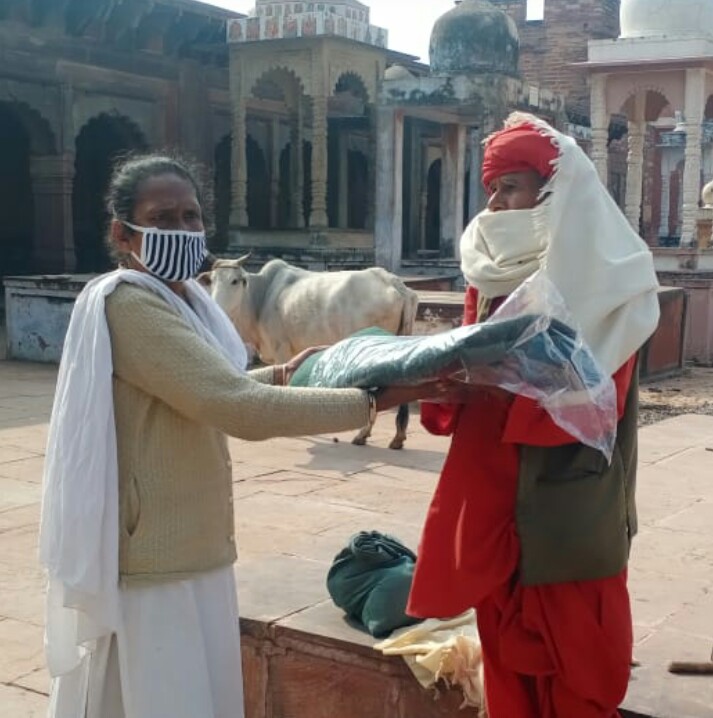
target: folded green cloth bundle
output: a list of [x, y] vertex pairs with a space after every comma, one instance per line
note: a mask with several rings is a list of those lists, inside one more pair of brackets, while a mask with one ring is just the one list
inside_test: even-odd
[[393, 536], [373, 531], [359, 533], [351, 538], [348, 545], [335, 558], [327, 576], [327, 588], [335, 604], [344, 610], [348, 616], [362, 624], [370, 634], [376, 637], [386, 636], [397, 628], [418, 623], [419, 619], [407, 616], [405, 611], [412, 582], [416, 555]]
[[376, 328], [364, 330], [308, 358], [293, 376], [292, 385], [333, 388], [377, 388], [402, 384], [417, 384], [438, 378], [451, 377], [475, 384], [500, 387], [511, 393], [535, 399], [547, 411], [554, 422], [578, 440], [601, 451], [611, 460], [616, 434], [616, 391], [611, 377], [604, 376], [591, 352], [578, 334], [566, 324], [554, 318], [537, 314], [526, 314], [462, 327], [435, 335], [421, 336], [395, 336]]
[[[303, 387], [307, 387], [314, 386], [312, 376], [313, 370], [316, 364], [324, 362], [323, 356], [327, 350], [323, 350], [314, 354], [309, 357], [301, 364], [293, 375], [290, 381], [290, 386]], [[362, 337], [389, 337], [393, 339], [397, 338], [395, 335], [378, 327], [369, 327], [353, 334], [345, 341]], [[344, 342], [339, 342], [335, 346], [341, 346]], [[325, 361], [331, 361], [328, 355]], [[363, 359], [367, 355], [362, 355]]]
[[526, 315], [515, 318], [466, 326], [436, 335], [416, 336], [395, 336], [375, 327], [362, 331], [309, 358], [292, 377], [291, 385], [334, 388], [357, 387], [365, 388], [389, 386], [396, 384], [415, 384], [459, 371], [474, 371], [479, 367], [492, 366], [508, 360], [508, 369], [517, 372], [521, 381], [539, 387], [551, 373], [553, 368], [564, 367], [581, 381], [579, 388], [599, 384], [602, 378], [590, 354], [577, 346], [575, 333], [561, 322], [536, 315]]

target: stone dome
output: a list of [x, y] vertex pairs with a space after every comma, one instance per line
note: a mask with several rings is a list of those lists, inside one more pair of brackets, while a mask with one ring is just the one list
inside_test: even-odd
[[519, 49], [519, 38], [516, 25], [510, 17], [487, 0], [462, 0], [451, 10], [438, 19], [433, 28], [430, 44], [431, 73], [438, 75], [452, 75], [494, 72], [516, 75], [518, 71]]
[[706, 36], [713, 33], [713, 0], [622, 0], [620, 8], [621, 38], [693, 36]]
[[384, 76], [384, 79], [389, 80], [400, 80], [413, 79], [413, 75], [407, 68], [402, 65], [395, 64], [386, 69]]

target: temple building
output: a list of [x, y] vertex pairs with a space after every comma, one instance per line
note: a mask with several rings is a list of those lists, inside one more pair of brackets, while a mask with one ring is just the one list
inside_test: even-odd
[[564, 99], [518, 78], [518, 31], [510, 17], [484, 0], [465, 0], [437, 21], [431, 38], [431, 66], [387, 49], [387, 31], [371, 25], [369, 8], [355, 0], [328, 3], [258, 1], [253, 17], [230, 21], [228, 31], [233, 112], [231, 242], [225, 249], [233, 254], [250, 250], [259, 258], [278, 255], [316, 267], [364, 266], [375, 263], [398, 271], [404, 262], [447, 264], [457, 261], [457, 240], [466, 222], [483, 204], [479, 186], [480, 139], [514, 109], [532, 110], [561, 125]]
[[221, 230], [227, 232], [230, 195], [220, 191], [230, 175], [223, 161], [231, 120], [225, 37], [227, 20], [241, 16], [192, 0], [3, 0], [0, 8], [0, 275], [104, 271], [110, 265], [103, 241], [107, 219], [103, 206], [111, 165], [119, 154], [134, 150], [173, 147], [191, 155], [207, 167], [218, 191], [218, 216], [223, 219]]
[[[457, 240], [463, 226], [484, 203], [479, 184], [480, 141], [514, 108], [535, 111], [565, 129], [572, 122], [567, 83], [557, 93], [545, 89], [530, 73], [532, 66], [527, 53], [523, 64], [519, 35], [533, 29], [520, 23], [514, 3], [464, 0], [443, 16], [433, 29], [430, 65], [388, 48], [388, 31], [372, 25], [369, 7], [355, 0], [340, 0], [329, 3], [259, 0], [249, 18], [193, 0], [11, 0], [0, 5], [0, 186], [4, 191], [4, 220], [0, 228], [0, 275], [102, 271], [110, 265], [103, 243], [107, 219], [103, 205], [111, 165], [116, 157], [131, 150], [177, 148], [206, 166], [215, 197], [215, 225], [209, 234], [212, 250], [232, 254], [252, 249], [256, 261], [273, 255], [321, 269], [380, 263], [393, 269], [415, 266], [457, 266]], [[555, 1], [546, 0], [545, 19]]]
[[416, 59], [387, 51], [387, 31], [370, 25], [370, 8], [354, 0], [330, 3], [282, 2], [258, 0], [254, 16], [229, 23], [231, 97], [233, 111], [231, 156], [232, 172], [231, 250], [239, 251], [246, 248], [265, 254], [282, 254], [310, 248], [316, 255], [330, 250], [361, 263], [373, 260], [374, 201], [377, 193], [374, 174], [376, 147], [375, 111], [380, 85], [389, 62]]
[[623, 115], [627, 122], [628, 157], [625, 196], [625, 212], [633, 227], [650, 243], [660, 280], [666, 285], [684, 288], [689, 303], [685, 343], [685, 358], [709, 365], [713, 362], [713, 243], [711, 239], [713, 209], [701, 207], [702, 187], [713, 179], [713, 0], [677, 0], [676, 4], [657, 0], [621, 0], [621, 35], [616, 39], [590, 41], [587, 60], [582, 66], [591, 80], [592, 158], [602, 178], [608, 177], [608, 128], [613, 114]]
[[628, 123], [628, 164], [625, 211], [632, 225], [655, 246], [681, 245], [688, 248], [696, 243], [698, 213], [702, 185], [713, 178], [713, 3], [709, 0], [679, 0], [674, 4], [656, 0], [623, 0], [621, 7], [621, 33], [618, 39], [590, 41], [588, 61], [584, 64], [591, 77], [592, 157], [603, 178], [608, 176], [607, 153], [608, 129], [612, 115], [623, 115]]
[[525, 81], [519, 75], [519, 36], [515, 24], [509, 16], [485, 0], [464, 0], [437, 21], [432, 32], [430, 46], [430, 66], [427, 72], [410, 72], [408, 67], [394, 66], [387, 71], [380, 92], [377, 173], [378, 186], [375, 245], [377, 263], [395, 270], [405, 267], [424, 268], [434, 262], [442, 266], [456, 266], [459, 261], [459, 239], [469, 220], [484, 207], [485, 199], [481, 184], [482, 141], [514, 110], [524, 110], [541, 116], [561, 128], [566, 121], [564, 97]]

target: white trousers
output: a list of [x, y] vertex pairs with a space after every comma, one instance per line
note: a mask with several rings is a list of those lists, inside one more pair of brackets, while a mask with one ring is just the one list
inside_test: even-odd
[[122, 627], [115, 635], [98, 640], [96, 648], [74, 672], [55, 679], [52, 684], [49, 718], [244, 718], [238, 606], [235, 579], [232, 567], [226, 567], [188, 580], [122, 588], [120, 592]]

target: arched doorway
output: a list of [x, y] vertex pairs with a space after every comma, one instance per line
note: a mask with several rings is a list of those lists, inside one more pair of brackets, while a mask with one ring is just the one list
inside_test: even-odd
[[225, 135], [218, 144], [215, 151], [214, 162], [214, 207], [215, 231], [211, 243], [210, 249], [214, 251], [220, 251], [227, 248], [229, 241], [229, 230], [230, 224], [232, 171], [231, 167], [232, 141], [231, 135]]
[[126, 117], [103, 114], [88, 122], [81, 130], [76, 141], [75, 177], [73, 198], [74, 235], [77, 271], [86, 273], [106, 271], [112, 265], [105, 245], [105, 236], [108, 218], [105, 207], [105, 197], [114, 163], [119, 156], [133, 150], [145, 150], [147, 145], [139, 129]]
[[373, 129], [370, 125], [369, 96], [363, 79], [356, 73], [346, 72], [338, 78], [328, 103], [328, 165], [327, 210], [330, 228], [362, 230], [366, 228], [369, 211], [369, 176], [368, 157], [369, 136]]
[[289, 227], [301, 227], [305, 224], [298, 220], [298, 208], [294, 206], [297, 192], [295, 170], [298, 161], [294, 139], [304, 137], [304, 115], [306, 98], [301, 80], [292, 70], [285, 67], [278, 67], [265, 71], [253, 85], [246, 100], [246, 122], [247, 204], [248, 226], [254, 229], [285, 229]]
[[0, 199], [0, 275], [7, 275], [27, 273], [31, 270], [33, 247], [34, 221], [33, 193], [30, 169], [30, 135], [10, 103], [0, 103]]

